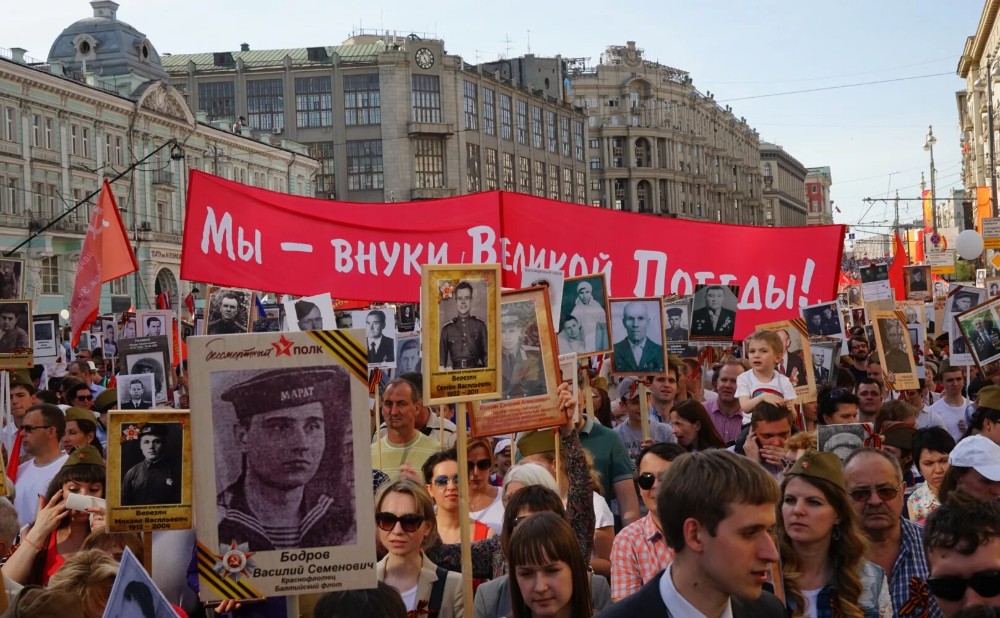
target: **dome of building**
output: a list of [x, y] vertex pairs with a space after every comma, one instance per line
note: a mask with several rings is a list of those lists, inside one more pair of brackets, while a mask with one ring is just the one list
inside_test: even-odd
[[90, 3], [93, 9], [93, 16], [77, 21], [64, 30], [53, 43], [48, 56], [48, 63], [60, 62], [66, 72], [95, 73], [103, 79], [114, 76], [126, 75], [153, 80], [168, 80], [168, 75], [162, 66], [159, 54], [145, 35], [132, 26], [117, 19], [118, 4], [112, 0], [95, 0]]

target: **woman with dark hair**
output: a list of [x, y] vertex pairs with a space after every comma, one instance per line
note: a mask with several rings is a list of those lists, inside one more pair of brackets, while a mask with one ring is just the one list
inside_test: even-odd
[[859, 399], [850, 389], [838, 388], [821, 389], [817, 396], [818, 407], [816, 421], [818, 425], [828, 425], [858, 423], [858, 417]]
[[832, 453], [809, 450], [799, 459], [785, 476], [782, 486], [782, 502], [777, 513], [777, 531], [788, 609], [793, 617], [827, 615], [826, 608], [832, 609], [832, 615], [859, 618], [891, 617], [893, 612], [887, 583], [883, 569], [864, 559], [867, 544], [847, 491], [839, 457]]
[[714, 425], [707, 411], [702, 404], [692, 399], [688, 399], [676, 405], [670, 412], [670, 420], [677, 443], [690, 452], [714, 448], [726, 448], [726, 445]]
[[66, 559], [80, 550], [91, 531], [91, 517], [100, 518], [103, 527], [104, 510], [92, 507], [86, 511], [67, 510], [66, 498], [72, 493], [101, 498], [105, 498], [105, 461], [93, 446], [84, 446], [73, 451], [49, 485], [33, 524], [22, 532], [20, 543], [1, 569], [4, 576], [23, 585], [46, 585], [50, 577], [62, 566]]
[[85, 408], [71, 407], [65, 411], [66, 419], [66, 428], [61, 443], [62, 448], [68, 454], [75, 448], [89, 445], [94, 447], [103, 458], [105, 455], [103, 449], [97, 437], [97, 419], [93, 412]]
[[943, 427], [929, 427], [916, 430], [912, 442], [912, 456], [924, 481], [918, 485], [907, 500], [907, 510], [909, 519], [922, 525], [928, 515], [940, 506], [938, 495], [945, 475], [949, 467], [949, 455], [956, 445], [954, 438]]
[[587, 618], [593, 615], [590, 587], [590, 575], [572, 530], [565, 519], [554, 513], [546, 512], [532, 515], [519, 522], [510, 538], [508, 559], [516, 584], [510, 587], [512, 618]]
[[610, 396], [606, 390], [599, 386], [591, 385], [591, 395], [593, 400], [594, 414], [595, 418], [603, 425], [609, 428], [614, 428], [615, 424], [612, 415]]
[[972, 415], [970, 423], [962, 438], [972, 435], [982, 435], [1000, 445], [1000, 386], [989, 386], [979, 390], [976, 409]]

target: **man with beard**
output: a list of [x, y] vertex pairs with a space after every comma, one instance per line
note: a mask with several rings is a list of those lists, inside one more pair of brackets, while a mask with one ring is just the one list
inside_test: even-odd
[[867, 367], [869, 352], [868, 343], [866, 339], [859, 337], [853, 337], [848, 342], [848, 350], [854, 364], [849, 368], [854, 377], [856, 382], [863, 378], [867, 378]]

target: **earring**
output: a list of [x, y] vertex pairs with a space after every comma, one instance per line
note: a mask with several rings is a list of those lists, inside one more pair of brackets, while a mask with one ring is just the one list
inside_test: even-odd
[[841, 536], [841, 532], [839, 526], [834, 526], [832, 532], [832, 540], [835, 541], [839, 540]]

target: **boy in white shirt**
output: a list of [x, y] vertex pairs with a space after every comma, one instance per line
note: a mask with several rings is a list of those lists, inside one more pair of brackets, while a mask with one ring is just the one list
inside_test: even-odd
[[765, 402], [791, 408], [797, 396], [794, 388], [788, 378], [776, 370], [778, 360], [784, 354], [784, 346], [779, 334], [770, 330], [760, 330], [750, 336], [747, 341], [747, 355], [751, 365], [751, 369], [743, 373], [736, 380], [736, 395], [743, 411], [749, 413], [760, 403]]

